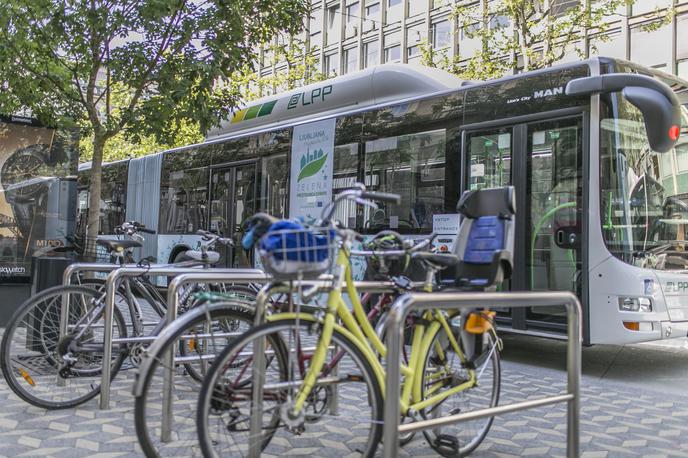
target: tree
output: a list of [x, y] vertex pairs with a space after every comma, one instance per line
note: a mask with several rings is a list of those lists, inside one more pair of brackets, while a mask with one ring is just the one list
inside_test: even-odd
[[[520, 70], [527, 71], [550, 66], [559, 61], [570, 52], [575, 52], [582, 58], [587, 57], [588, 50], [596, 46], [588, 43], [592, 34], [600, 41], [608, 41], [609, 17], [619, 16], [619, 11], [634, 4], [636, 0], [581, 0], [572, 2], [553, 0], [481, 0], [468, 5], [461, 3], [453, 7], [452, 17], [458, 21], [463, 34], [468, 37], [479, 40], [480, 46], [475, 54], [464, 61], [465, 56], [448, 57], [446, 52], [436, 52], [427, 44], [421, 47], [424, 63], [446, 69], [467, 79], [489, 79], [503, 76], [507, 72]], [[674, 8], [657, 10], [647, 18], [651, 21], [641, 26], [645, 30], [654, 30], [670, 22], [673, 17]]]
[[4, 90], [0, 95], [0, 112], [12, 113], [25, 107], [46, 124], [61, 125], [80, 125], [92, 136], [92, 168], [87, 235], [93, 240], [97, 236], [99, 223], [102, 159], [107, 144], [120, 133], [135, 140], [152, 135], [159, 141], [168, 140], [188, 122], [196, 122], [203, 132], [229, 115], [238, 102], [239, 94], [228, 89], [232, 86], [218, 83], [230, 78], [234, 71], [251, 63], [258, 44], [269, 41], [276, 32], [296, 33], [301, 29], [303, 17], [307, 9], [306, 0], [205, 0], [0, 0], [0, 77]]

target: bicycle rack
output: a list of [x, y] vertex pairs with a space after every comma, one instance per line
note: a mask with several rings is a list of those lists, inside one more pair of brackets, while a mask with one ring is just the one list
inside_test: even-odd
[[[387, 333], [386, 343], [388, 352], [386, 360], [387, 364], [385, 398], [389, 401], [384, 403], [383, 454], [384, 458], [395, 458], [398, 454], [397, 446], [400, 433], [407, 433], [482, 418], [563, 402], [567, 402], [567, 458], [579, 457], [580, 376], [581, 372], [581, 306], [576, 296], [569, 292], [506, 292], [502, 293], [482, 292], [439, 292], [437, 293], [411, 293], [401, 296], [395, 300], [389, 313], [386, 325]], [[407, 316], [412, 310], [477, 308], [484, 306], [507, 308], [521, 308], [533, 306], [555, 306], [564, 305], [567, 310], [568, 332], [567, 357], [567, 394], [535, 399], [436, 418], [400, 425], [400, 405], [397, 401], [400, 397], [400, 355], [403, 338], [403, 326]]]
[[[169, 265], [163, 266], [129, 267], [122, 267], [111, 271], [106, 278], [106, 289], [105, 304], [103, 361], [110, 361], [112, 356], [113, 334], [113, 319], [115, 304], [116, 290], [120, 280], [125, 277], [134, 277], [142, 275], [182, 275], [188, 273], [199, 272], [199, 268], [191, 267], [173, 267]], [[264, 281], [268, 278], [263, 271], [256, 269], [242, 269], [214, 268], [213, 272], [216, 276], [223, 274], [224, 281], [232, 281], [238, 283], [248, 283], [256, 281]], [[109, 409], [110, 393], [111, 365], [103, 363], [99, 409], [104, 410]], [[168, 305], [165, 317], [166, 322], [170, 323], [177, 317], [177, 307], [170, 306], [170, 297], [171, 291], [168, 291]], [[219, 278], [213, 281], [220, 281]]]

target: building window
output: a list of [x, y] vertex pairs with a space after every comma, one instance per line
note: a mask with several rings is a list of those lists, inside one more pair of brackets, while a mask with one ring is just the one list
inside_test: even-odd
[[340, 9], [339, 5], [335, 5], [327, 9], [327, 35], [326, 37], [328, 45], [340, 41], [340, 36], [339, 17]]
[[671, 59], [671, 46], [667, 45], [671, 43], [671, 25], [666, 25], [654, 31], [645, 31], [639, 27], [635, 27], [631, 29], [631, 53], [630, 60], [646, 66], [666, 65]]
[[499, 15], [495, 15], [490, 18], [489, 23], [489, 29], [496, 29], [505, 28], [510, 26], [510, 21], [507, 16]]
[[677, 66], [676, 73], [678, 76], [683, 78], [688, 79], [688, 59], [686, 59], [677, 62]]
[[552, 0], [550, 8], [551, 14], [555, 17], [560, 17], [564, 16], [567, 12], [581, 3], [580, 0]]
[[480, 29], [480, 23], [470, 23], [472, 24], [467, 24], [462, 27], [461, 28], [460, 38], [463, 40], [469, 40], [475, 38], [474, 36]]
[[324, 60], [325, 64], [324, 73], [329, 76], [334, 76], [338, 75], [339, 71], [339, 54], [332, 54], [330, 55], [326, 55]]
[[322, 9], [316, 9], [311, 12], [309, 24], [309, 30], [311, 37], [318, 35], [322, 32]]
[[384, 53], [384, 60], [386, 63], [391, 62], [396, 62], [400, 61], [401, 55], [401, 48], [400, 44], [396, 44], [385, 48]]
[[344, 54], [343, 56], [344, 62], [344, 73], [350, 73], [358, 70], [358, 48], [351, 48], [343, 50]]
[[374, 4], [367, 5], [365, 9], [365, 18], [368, 19], [375, 20], [379, 20], [380, 7], [380, 3], [372, 3]]
[[390, 24], [398, 22], [402, 19], [403, 8], [401, 8], [402, 0], [387, 0], [387, 8], [385, 14], [385, 23]]
[[437, 49], [442, 47], [449, 46], [451, 42], [451, 25], [448, 20], [444, 20], [432, 24], [431, 32], [432, 42], [433, 48]]
[[642, 14], [650, 13], [654, 12], [658, 8], [666, 8], [671, 6], [672, 0], [643, 0], [634, 2], [631, 6], [631, 15], [634, 16]]
[[425, 11], [425, 7], [427, 6], [427, 2], [420, 1], [416, 0], [407, 0], [408, 17], [412, 17], [421, 14]]
[[373, 3], [365, 7], [365, 11], [363, 27], [363, 32], [367, 32], [376, 29], [380, 21], [380, 3]]
[[420, 45], [423, 39], [423, 31], [422, 29], [423, 25], [421, 25], [408, 28], [406, 34], [407, 32], [407, 54], [408, 58], [412, 58], [420, 54]]
[[618, 29], [610, 32], [605, 36], [600, 35], [591, 37], [590, 42], [590, 54], [609, 57], [626, 58], [626, 48], [623, 42], [621, 31]]
[[379, 63], [379, 44], [376, 40], [372, 42], [366, 43], [364, 45], [365, 58], [364, 61], [364, 67], [367, 68], [375, 65]]
[[346, 6], [346, 20], [347, 24], [350, 23], [356, 23], [359, 18], [360, 8], [360, 4], [357, 2], [350, 4]]
[[677, 39], [676, 46], [677, 44], [676, 55], [677, 59], [688, 59], [688, 13], [677, 17], [677, 22], [676, 29]]

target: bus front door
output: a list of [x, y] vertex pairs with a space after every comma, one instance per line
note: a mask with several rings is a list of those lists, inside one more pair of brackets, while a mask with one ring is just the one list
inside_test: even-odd
[[[525, 195], [526, 269], [526, 289], [536, 291], [571, 291], [580, 295], [581, 245], [582, 180], [582, 119], [577, 117], [566, 119], [528, 124], [526, 129], [527, 135]], [[531, 308], [526, 311], [527, 327], [543, 327], [547, 329], [565, 329], [567, 319], [564, 306]]]
[[[581, 237], [582, 219], [582, 117], [576, 116], [553, 121], [526, 123], [466, 132], [464, 150], [466, 164], [465, 189], [470, 190], [511, 185], [516, 188], [517, 207], [516, 212], [516, 238], [514, 274], [510, 281], [500, 286], [501, 290], [531, 290], [535, 291], [566, 290], [581, 294], [580, 276], [582, 261]], [[560, 332], [566, 327], [566, 315], [563, 307], [545, 307], [536, 309], [498, 310], [498, 319], [518, 330], [533, 329]]]
[[213, 170], [211, 176], [210, 230], [234, 241], [234, 247], [216, 247], [222, 256], [220, 265], [236, 268], [248, 268], [253, 267], [252, 254], [244, 251], [241, 247], [241, 239], [243, 235], [242, 225], [247, 218], [256, 212], [256, 202], [257, 162], [225, 166]]

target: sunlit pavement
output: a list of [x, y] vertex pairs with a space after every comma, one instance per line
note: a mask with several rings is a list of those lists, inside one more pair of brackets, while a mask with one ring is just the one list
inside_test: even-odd
[[[581, 422], [581, 448], [584, 456], [667, 456], [688, 457], [688, 353], [685, 340], [668, 343], [619, 347], [610, 346], [585, 348], [583, 354], [583, 370]], [[26, 405], [10, 392], [4, 382], [0, 382], [0, 456], [139, 456], [133, 424], [133, 400], [130, 393], [132, 371], [125, 371], [113, 385], [112, 411], [100, 411], [95, 400], [75, 409], [48, 412]], [[504, 335], [502, 404], [561, 393], [565, 388], [565, 342], [510, 335]], [[497, 418], [486, 440], [474, 456], [565, 456], [566, 412], [564, 404], [506, 415]], [[399, 456], [436, 456], [420, 434], [416, 439], [399, 452]], [[334, 456], [331, 448], [309, 449], [308, 456]], [[189, 456], [189, 448], [181, 447], [177, 456]]]

